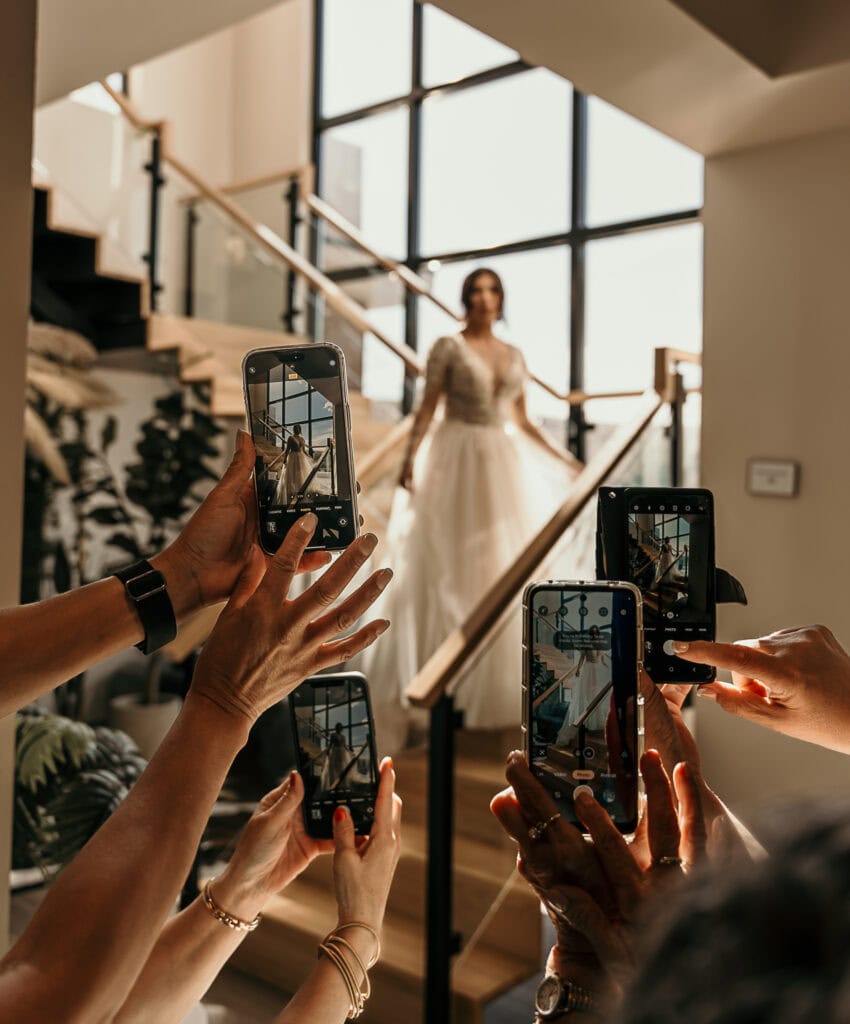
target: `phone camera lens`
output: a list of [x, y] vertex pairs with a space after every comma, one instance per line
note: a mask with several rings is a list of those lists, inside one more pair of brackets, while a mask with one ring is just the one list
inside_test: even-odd
[[329, 363], [329, 364], [331, 367], [335, 367], [336, 365], [336, 361], [335, 359], [331, 359]]
[[249, 366], [248, 371], [251, 375], [256, 373], [256, 368], [253, 365]]

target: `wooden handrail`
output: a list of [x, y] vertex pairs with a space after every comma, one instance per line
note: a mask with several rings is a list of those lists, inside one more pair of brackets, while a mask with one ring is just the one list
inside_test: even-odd
[[642, 408], [632, 423], [618, 430], [581, 472], [568, 498], [466, 618], [465, 622], [447, 637], [409, 685], [405, 695], [414, 707], [432, 708], [458, 676], [463, 667], [473, 658], [511, 604], [566, 531], [573, 523], [607, 477], [643, 434], [662, 405], [662, 397], [656, 390], [645, 392]]
[[[305, 203], [311, 211], [331, 225], [340, 233], [380, 266], [396, 276], [410, 291], [430, 301], [459, 324], [464, 321], [464, 317], [441, 300], [431, 291], [425, 279], [403, 264], [378, 252], [366, 240], [357, 227], [340, 214], [333, 206], [312, 193], [305, 192], [303, 196]], [[567, 402], [571, 401], [570, 395], [561, 392], [534, 374], [529, 374], [530, 380], [555, 398]]]
[[[313, 187], [314, 169], [313, 164], [304, 164], [287, 169], [236, 181], [225, 185], [219, 186], [219, 190], [226, 195], [235, 195], [239, 193], [278, 183], [296, 178], [302, 191]], [[180, 198], [180, 202], [187, 205], [198, 201], [203, 196], [194, 193]]]
[[314, 289], [322, 294], [330, 307], [362, 333], [370, 333], [400, 358], [411, 373], [417, 376], [423, 374], [423, 364], [407, 346], [397, 344], [368, 319], [363, 308], [346, 294], [336, 283], [332, 281], [267, 226], [257, 221], [221, 191], [204, 180], [173, 153], [168, 138], [167, 124], [159, 125], [144, 121], [125, 97], [121, 96], [106, 83], [101, 83], [135, 127], [146, 130], [157, 128], [161, 131], [162, 159], [166, 162], [202, 196], [220, 209], [262, 248], [293, 271], [305, 278]]

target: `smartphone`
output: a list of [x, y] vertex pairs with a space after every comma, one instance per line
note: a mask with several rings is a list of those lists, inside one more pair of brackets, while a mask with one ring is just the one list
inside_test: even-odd
[[709, 490], [669, 488], [601, 488], [599, 494], [599, 530], [597, 538], [597, 576], [629, 580], [639, 588], [643, 596], [645, 642], [644, 659], [647, 672], [655, 682], [705, 683], [715, 679], [714, 667], [694, 664], [675, 657], [671, 644], [677, 640], [715, 640], [716, 623], [716, 582], [713, 496]]
[[304, 781], [305, 793], [303, 809], [306, 832], [314, 838], [332, 838], [333, 811], [342, 804], [349, 807], [357, 835], [368, 835], [371, 830], [378, 784], [378, 770], [373, 721], [367, 682], [362, 673], [350, 672], [311, 676], [297, 687], [289, 697], [293, 734], [295, 738], [297, 767]]
[[256, 452], [255, 485], [261, 546], [268, 553], [273, 555], [294, 523], [306, 512], [313, 512], [319, 520], [310, 550], [337, 550], [345, 548], [359, 535], [359, 516], [357, 507], [349, 407], [344, 355], [338, 347], [325, 342], [310, 345], [260, 349], [249, 352], [243, 360], [243, 376], [248, 421]]
[[577, 792], [590, 792], [605, 808], [622, 833], [633, 833], [638, 821], [640, 784], [639, 765], [643, 739], [643, 700], [638, 689], [642, 657], [642, 601], [638, 587], [626, 582], [547, 581], [530, 584], [523, 596], [523, 732], [529, 767], [551, 794], [562, 816], [583, 830], [572, 805]]

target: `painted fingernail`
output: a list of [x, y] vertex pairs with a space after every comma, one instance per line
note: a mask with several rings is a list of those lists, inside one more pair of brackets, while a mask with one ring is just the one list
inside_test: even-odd
[[383, 590], [393, 577], [393, 570], [388, 568], [382, 570], [378, 573], [377, 582], [380, 588]]
[[372, 533], [363, 534], [362, 540], [362, 544], [370, 550], [373, 550], [377, 544], [378, 540], [377, 536]]
[[298, 525], [299, 529], [306, 533], [312, 533], [315, 529], [318, 523], [318, 518], [314, 513], [310, 512], [305, 515], [299, 520]]
[[689, 649], [690, 645], [688, 642], [680, 641], [672, 641], [672, 648], [675, 653], [686, 653]]
[[391, 621], [387, 619], [379, 620], [379, 635], [386, 631], [391, 625]]
[[580, 809], [587, 809], [596, 801], [585, 791], [583, 790], [574, 797], [574, 805]]
[[334, 813], [333, 818], [336, 823], [341, 823], [345, 819], [346, 815], [345, 808], [341, 807], [337, 807]]
[[295, 782], [298, 776], [298, 771], [294, 769], [290, 772], [288, 782], [289, 780], [290, 785], [294, 785]]
[[521, 750], [512, 750], [508, 756], [507, 760], [508, 764], [518, 764], [524, 762], [524, 756]]
[[717, 701], [717, 696], [714, 691], [701, 687], [697, 687], [697, 696], [705, 700]]

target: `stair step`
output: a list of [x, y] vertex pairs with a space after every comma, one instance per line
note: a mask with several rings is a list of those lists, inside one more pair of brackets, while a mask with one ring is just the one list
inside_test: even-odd
[[[303, 981], [315, 965], [317, 944], [335, 925], [337, 912], [335, 900], [331, 892], [299, 880], [267, 905], [261, 927], [247, 937], [231, 961], [237, 968], [274, 984], [287, 992], [293, 992]], [[370, 972], [374, 994], [362, 1019], [373, 1024], [396, 1024], [400, 1019], [421, 1019], [425, 954], [424, 927], [415, 921], [389, 913], [384, 924], [382, 959]], [[485, 946], [478, 946], [454, 973], [453, 986], [458, 1023], [479, 1024], [483, 1005], [537, 972], [536, 947], [529, 948], [529, 957], [507, 956]]]
[[[460, 753], [456, 759], [454, 806], [455, 834], [474, 839], [496, 847], [513, 849], [513, 842], [503, 831], [489, 809], [491, 798], [506, 786], [503, 761], [489, 758], [468, 757]], [[398, 780], [398, 789], [404, 800], [406, 821], [425, 822], [427, 814], [427, 753], [423, 751], [406, 751], [394, 757]]]
[[[488, 935], [488, 944], [502, 952], [522, 956], [535, 947], [539, 930], [539, 905], [527, 885], [515, 872], [515, 850], [507, 848], [501, 849], [460, 835], [454, 842], [453, 924], [466, 941], [473, 934], [507, 882], [513, 880], [502, 904], [501, 915], [510, 922], [510, 927], [494, 928]], [[402, 833], [402, 850], [388, 904], [389, 909], [401, 916], [424, 923], [426, 914], [427, 856], [427, 831], [424, 826], [410, 823], [405, 809]], [[318, 857], [309, 867], [301, 878], [329, 891], [333, 883], [333, 862], [331, 857]]]

